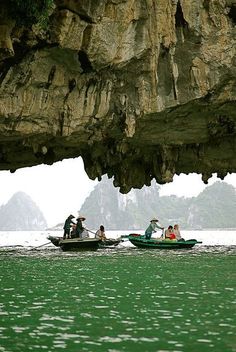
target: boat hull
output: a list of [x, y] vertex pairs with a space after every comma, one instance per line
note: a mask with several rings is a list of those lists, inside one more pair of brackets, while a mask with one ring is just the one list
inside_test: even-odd
[[99, 243], [99, 248], [112, 248], [117, 246], [121, 241], [121, 239], [105, 239], [107, 240], [101, 241]]
[[188, 240], [182, 240], [178, 241], [170, 240], [159, 240], [159, 241], [155, 239], [146, 240], [144, 236], [130, 235], [129, 234], [128, 238], [131, 243], [135, 246], [139, 248], [152, 249], [186, 249], [191, 248], [196, 244], [198, 244], [203, 243], [194, 239]]
[[50, 236], [48, 238], [56, 247], [60, 247], [63, 251], [96, 251], [99, 247], [99, 240], [95, 238], [80, 238], [64, 239], [60, 237], [56, 237]]

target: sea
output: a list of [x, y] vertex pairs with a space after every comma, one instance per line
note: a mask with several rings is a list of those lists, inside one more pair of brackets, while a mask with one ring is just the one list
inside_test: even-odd
[[[171, 250], [147, 249], [137, 249], [127, 240], [113, 248], [100, 249], [95, 252], [64, 252], [48, 243], [48, 235], [61, 235], [61, 233], [45, 231], [35, 232], [0, 232], [0, 351], [9, 352], [45, 351], [49, 352], [58, 351], [78, 352], [82, 351], [115, 352], [125, 351], [130, 352], [232, 352], [236, 351], [236, 230], [184, 231], [181, 235], [186, 239], [194, 238], [203, 242], [191, 249]], [[106, 232], [107, 237], [115, 238], [135, 231], [110, 232]]]

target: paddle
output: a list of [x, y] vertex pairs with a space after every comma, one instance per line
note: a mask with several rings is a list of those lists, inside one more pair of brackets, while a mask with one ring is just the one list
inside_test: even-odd
[[92, 233], [92, 234], [96, 235], [96, 233], [86, 228], [84, 229], [87, 230], [87, 231]]
[[165, 239], [165, 229], [163, 227], [162, 232], [161, 238]]
[[[92, 233], [92, 234], [96, 235], [96, 233], [86, 228], [84, 229], [87, 230], [87, 231]], [[120, 240], [123, 242], [125, 240]], [[117, 240], [118, 240], [118, 239], [117, 238]]]
[[48, 242], [43, 244], [32, 248], [29, 250], [33, 250], [46, 245], [51, 243], [51, 241]]

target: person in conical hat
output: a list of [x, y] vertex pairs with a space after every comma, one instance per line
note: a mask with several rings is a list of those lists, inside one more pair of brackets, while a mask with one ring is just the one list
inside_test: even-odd
[[82, 215], [78, 216], [77, 221], [79, 218], [82, 222], [83, 221], [87, 219], [83, 216]]
[[149, 225], [146, 230], [145, 233], [145, 238], [149, 240], [154, 232], [156, 232], [157, 229], [161, 229], [162, 230], [165, 228], [163, 227], [159, 224], [158, 225], [159, 220], [156, 218], [152, 218]]
[[76, 227], [76, 237], [83, 237], [81, 236], [82, 232], [86, 229], [83, 226], [82, 221], [86, 220], [86, 218], [84, 216], [80, 215], [79, 215], [77, 219], [75, 220], [77, 220]]

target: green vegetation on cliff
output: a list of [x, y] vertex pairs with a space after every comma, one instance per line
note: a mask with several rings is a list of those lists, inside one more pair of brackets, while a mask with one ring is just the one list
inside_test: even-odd
[[54, 2], [53, 0], [9, 0], [9, 13], [12, 18], [15, 19], [17, 24], [20, 25], [30, 26], [34, 24], [39, 22], [39, 23], [43, 24], [47, 21], [50, 11], [51, 8]]
[[80, 211], [86, 218], [86, 223], [88, 227], [96, 229], [100, 224], [104, 224], [105, 228], [110, 230], [129, 229], [145, 229], [153, 216], [158, 217], [161, 223], [166, 227], [170, 224], [179, 223], [181, 227], [186, 229], [215, 228], [235, 228], [236, 204], [236, 192], [234, 187], [224, 182], [217, 182], [207, 188], [196, 197], [188, 198], [172, 196], [159, 196], [160, 186], [154, 183], [149, 187], [144, 187], [140, 190], [132, 190], [126, 195], [120, 194], [118, 189], [114, 187], [111, 181], [104, 177], [85, 201]]

